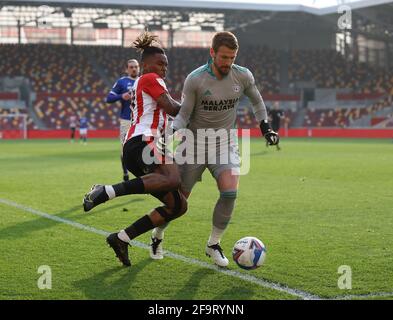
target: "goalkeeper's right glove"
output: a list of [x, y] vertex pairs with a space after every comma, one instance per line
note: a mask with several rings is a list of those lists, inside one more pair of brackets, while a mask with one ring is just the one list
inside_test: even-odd
[[279, 137], [278, 133], [277, 133], [271, 129], [269, 124], [268, 124], [267, 120], [262, 120], [260, 124], [260, 127], [262, 135], [264, 136], [269, 145], [277, 145], [279, 142]]

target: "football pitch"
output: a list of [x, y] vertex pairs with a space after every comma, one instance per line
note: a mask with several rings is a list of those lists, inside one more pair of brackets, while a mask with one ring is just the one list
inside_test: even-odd
[[[222, 246], [230, 261], [228, 269], [215, 268], [203, 252], [210, 233], [212, 213], [218, 194], [215, 183], [208, 170], [193, 190], [186, 215], [171, 223], [165, 234], [164, 249], [167, 253], [163, 260], [155, 261], [149, 258], [150, 232], [139, 237], [130, 250], [132, 268], [123, 268], [105, 242], [105, 234], [124, 228], [160, 203], [149, 195], [134, 195], [117, 198], [98, 207], [86, 214], [82, 208], [82, 197], [94, 183], [112, 184], [120, 182], [122, 178], [119, 156], [120, 143], [116, 140], [90, 140], [87, 145], [61, 140], [0, 141], [0, 299], [252, 299], [393, 299], [393, 140], [343, 139], [283, 139], [281, 152], [272, 147], [266, 148], [263, 139], [251, 139], [251, 168], [249, 173], [241, 177], [235, 212], [222, 241]], [[262, 240], [268, 249], [264, 266], [252, 271], [241, 270], [231, 259], [232, 246], [237, 240], [246, 236], [254, 236]], [[50, 289], [39, 289], [42, 266], [49, 266], [51, 273]]]

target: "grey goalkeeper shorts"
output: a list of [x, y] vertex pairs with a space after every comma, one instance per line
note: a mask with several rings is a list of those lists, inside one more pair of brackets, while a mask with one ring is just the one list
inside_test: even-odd
[[[240, 160], [239, 149], [237, 143], [234, 143], [226, 147], [216, 146], [216, 154], [210, 154], [207, 152], [200, 151], [195, 152], [189, 157], [185, 163], [181, 163], [177, 162], [179, 166], [181, 177], [181, 186], [184, 191], [191, 192], [193, 187], [197, 182], [202, 180], [202, 175], [206, 168], [210, 171], [211, 175], [217, 180], [219, 176], [223, 171], [231, 169], [233, 173], [238, 175], [240, 172]], [[176, 159], [177, 153], [175, 157]]]

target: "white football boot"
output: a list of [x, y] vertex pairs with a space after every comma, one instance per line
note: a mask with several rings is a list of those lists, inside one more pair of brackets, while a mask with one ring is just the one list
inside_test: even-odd
[[150, 257], [155, 260], [158, 260], [163, 259], [164, 255], [163, 256], [163, 251], [162, 240], [164, 239], [158, 239], [155, 235], [155, 230], [154, 228], [152, 234], [151, 238], [150, 253]]
[[229, 263], [229, 261], [225, 256], [221, 247], [219, 243], [216, 244], [208, 246], [210, 245], [207, 245], [206, 247], [206, 251], [205, 251], [207, 256], [211, 257], [215, 264], [221, 267], [226, 267]]

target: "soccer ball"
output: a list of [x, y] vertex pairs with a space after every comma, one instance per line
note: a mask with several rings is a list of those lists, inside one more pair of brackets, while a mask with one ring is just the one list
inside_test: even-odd
[[266, 248], [262, 241], [254, 237], [245, 237], [237, 241], [234, 246], [232, 253], [233, 259], [239, 267], [243, 269], [250, 270], [255, 269], [261, 266], [264, 262], [266, 255]]

